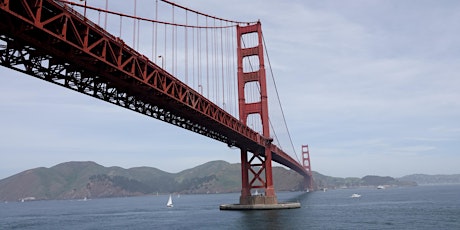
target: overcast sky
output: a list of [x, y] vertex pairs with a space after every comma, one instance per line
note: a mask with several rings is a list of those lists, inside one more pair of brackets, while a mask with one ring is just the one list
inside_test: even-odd
[[[244, 21], [260, 20], [281, 99], [293, 141], [299, 152], [302, 144], [309, 144], [313, 170], [327, 175], [341, 177], [376, 175], [397, 177], [415, 173], [440, 174], [460, 174], [460, 45], [460, 1], [377, 1], [358, 0], [342, 1], [265, 1], [217, 1], [198, 1], [177, 1], [181, 5], [221, 17]], [[239, 163], [239, 150], [230, 149], [224, 144], [145, 116], [8, 69], [0, 66], [0, 179], [34, 167], [49, 167], [65, 161], [94, 161], [105, 166], [120, 166], [126, 168], [141, 166], [155, 167], [168, 172], [177, 172], [213, 160], [223, 160], [233, 163]]]

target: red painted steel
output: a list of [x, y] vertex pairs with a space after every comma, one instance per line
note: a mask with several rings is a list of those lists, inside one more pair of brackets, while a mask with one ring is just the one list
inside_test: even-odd
[[[243, 26], [237, 26], [237, 46], [238, 80], [239, 112], [240, 121], [246, 124], [248, 115], [253, 114], [259, 114], [261, 118], [263, 136], [266, 140], [264, 148], [253, 152], [254, 156], [248, 160], [246, 156], [242, 156], [242, 189], [240, 203], [245, 204], [250, 203], [251, 197], [250, 190], [253, 189], [263, 188], [266, 196], [276, 204], [276, 197], [273, 184], [272, 167], [272, 156], [268, 114], [268, 102], [266, 78], [263, 49], [261, 23], [259, 22], [255, 24]], [[250, 103], [246, 103], [245, 87], [248, 82], [256, 82], [260, 87], [260, 101]], [[259, 67], [257, 71], [251, 72], [244, 72], [243, 67], [243, 59], [250, 56], [258, 58]], [[242, 44], [243, 35], [253, 33], [257, 35], [257, 45], [254, 47], [243, 47]], [[247, 151], [242, 151], [241, 155], [247, 155]], [[246, 180], [251, 177], [253, 180]], [[264, 153], [264, 157], [260, 156]]]
[[305, 177], [306, 181], [306, 186], [309, 190], [313, 190], [313, 178], [311, 169], [309, 149], [308, 145], [302, 145], [302, 164], [305, 169], [309, 175], [309, 177]]
[[[25, 59], [29, 59], [31, 55], [22, 55], [26, 52], [34, 52], [34, 55], [41, 55], [40, 60], [35, 59], [21, 63], [22, 69], [7, 61], [2, 62], [2, 65], [42, 78], [40, 71], [50, 71], [45, 63], [32, 63], [47, 59], [53, 65], [66, 70], [65, 72], [80, 70], [78, 74], [82, 77], [92, 75], [82, 83], [73, 78], [74, 83], [79, 85], [75, 91], [93, 91], [89, 95], [105, 100], [105, 98], [97, 94], [98, 88], [97, 83], [103, 82], [114, 91], [123, 91], [112, 102], [139, 112], [138, 103], [155, 105], [166, 111], [164, 114], [177, 125], [191, 130], [234, 146], [247, 146], [251, 149], [257, 149], [264, 141], [263, 137], [245, 125], [228, 113], [186, 85], [128, 46], [120, 39], [108, 33], [100, 27], [89, 21], [66, 5], [62, 3], [50, 0], [21, 0], [15, 1], [1, 0], [0, 5], [2, 18], [0, 27], [4, 41], [10, 44], [3, 53], [5, 60], [9, 59], [8, 55], [20, 55], [22, 58], [16, 58], [15, 62]], [[50, 77], [45, 79], [69, 88], [68, 84], [61, 84]], [[32, 64], [39, 66], [35, 72], [30, 72]], [[69, 81], [68, 76], [54, 77]], [[18, 53], [11, 50], [19, 48], [23, 48]], [[119, 97], [126, 97], [123, 102], [119, 102]], [[133, 100], [131, 105], [127, 106], [128, 100]]]
[[[244, 152], [248, 151], [273, 160], [292, 169], [305, 176], [310, 176], [302, 165], [270, 142], [268, 127], [264, 127], [264, 135], [259, 134], [191, 88], [128, 46], [120, 39], [112, 35], [60, 1], [48, 0], [0, 0], [0, 65], [7, 67], [79, 92], [126, 108], [217, 140], [232, 146], [239, 147]], [[268, 121], [266, 107], [261, 106], [262, 121]], [[246, 73], [243, 78], [254, 79], [254, 74]], [[241, 27], [243, 34], [253, 27]], [[265, 92], [261, 99], [265, 104], [267, 99]], [[269, 185], [268, 192], [270, 192], [271, 181], [264, 181]], [[270, 160], [265, 166], [271, 164]]]

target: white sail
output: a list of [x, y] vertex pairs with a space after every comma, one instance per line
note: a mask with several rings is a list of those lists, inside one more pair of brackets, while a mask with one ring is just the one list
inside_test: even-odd
[[167, 203], [167, 207], [173, 207], [173, 204], [171, 195], [170, 195]]

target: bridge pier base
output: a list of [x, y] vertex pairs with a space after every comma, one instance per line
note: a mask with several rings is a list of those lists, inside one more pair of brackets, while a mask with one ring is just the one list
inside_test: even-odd
[[[220, 210], [264, 210], [285, 209], [292, 209], [299, 208], [301, 207], [300, 203], [296, 202], [290, 202], [288, 203], [275, 203], [271, 204], [267, 203], [259, 204], [261, 203], [247, 204], [225, 204], [219, 206]], [[262, 201], [257, 198], [252, 201]], [[265, 202], [268, 199], [264, 199]]]
[[277, 198], [276, 196], [270, 196], [258, 195], [255, 195], [251, 196], [244, 196], [246, 197], [241, 196], [240, 199], [240, 204], [243, 205], [262, 205], [267, 204], [271, 205], [276, 204], [278, 203]]
[[[271, 159], [271, 153], [267, 147], [265, 151], [266, 159], [262, 159], [256, 153], [249, 161], [247, 155], [247, 150], [241, 148], [242, 172], [242, 187], [239, 204], [228, 204], [220, 205], [220, 210], [259, 210], [282, 209], [288, 209], [299, 208], [301, 207], [300, 203], [278, 203], [275, 191], [273, 185]], [[251, 194], [251, 189], [265, 189], [262, 194], [255, 195]], [[259, 158], [260, 162], [254, 162], [252, 161]], [[265, 174], [265, 177], [264, 177], [260, 174]]]

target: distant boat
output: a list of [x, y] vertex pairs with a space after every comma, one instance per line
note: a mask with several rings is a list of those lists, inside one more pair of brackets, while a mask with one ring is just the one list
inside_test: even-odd
[[351, 198], [357, 198], [361, 197], [361, 195], [356, 193], [355, 193], [351, 195]]
[[384, 189], [386, 188], [382, 185], [380, 185], [376, 187], [378, 188], [376, 189]]
[[37, 199], [34, 197], [24, 197], [26, 198], [22, 198], [21, 201], [22, 202], [29, 201], [33, 201]]
[[171, 195], [170, 195], [167, 203], [167, 207], [173, 207], [173, 204]]

